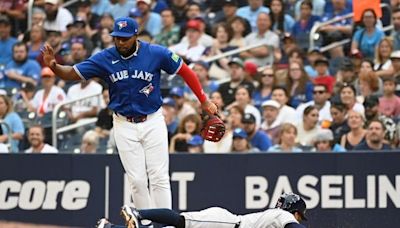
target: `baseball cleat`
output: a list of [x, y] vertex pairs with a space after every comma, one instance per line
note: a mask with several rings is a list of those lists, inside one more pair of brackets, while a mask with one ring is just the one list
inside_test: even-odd
[[112, 224], [110, 223], [109, 222], [106, 218], [101, 218], [103, 219], [98, 220], [96, 227], [97, 228], [110, 228]]
[[121, 211], [120, 213], [122, 218], [125, 220], [125, 224], [127, 227], [128, 228], [139, 228], [139, 214], [137, 210], [126, 205], [124, 205], [123, 207], [122, 205]]

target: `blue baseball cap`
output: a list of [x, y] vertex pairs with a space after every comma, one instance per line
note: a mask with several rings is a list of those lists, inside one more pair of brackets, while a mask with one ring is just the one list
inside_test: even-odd
[[123, 37], [128, 38], [133, 36], [137, 34], [138, 32], [138, 26], [137, 22], [133, 19], [129, 17], [123, 17], [116, 19], [114, 23], [114, 27], [113, 31], [110, 35], [114, 37]]
[[199, 135], [193, 135], [195, 136], [191, 136], [193, 137], [189, 139], [187, 143], [190, 146], [199, 146], [203, 145], [204, 141], [202, 137]]
[[180, 87], [174, 87], [170, 90], [169, 95], [170, 93], [170, 96], [176, 95], [174, 96], [182, 97], [184, 96], [184, 92], [182, 88]]
[[176, 104], [174, 99], [170, 97], [165, 97], [164, 99], [163, 97], [163, 101], [162, 105], [166, 105], [168, 106], [175, 107], [175, 103]]
[[129, 16], [134, 18], [137, 17], [142, 17], [143, 15], [141, 11], [137, 8], [132, 8], [129, 13]]
[[235, 128], [233, 134], [233, 138], [247, 138], [248, 136], [246, 132], [241, 128]]

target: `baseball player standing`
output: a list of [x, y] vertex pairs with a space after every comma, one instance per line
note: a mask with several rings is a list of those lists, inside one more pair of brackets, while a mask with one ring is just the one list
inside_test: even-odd
[[115, 20], [112, 34], [114, 41], [115, 47], [108, 48], [73, 66], [60, 65], [56, 61], [53, 48], [47, 44], [42, 48], [44, 63], [52, 69], [57, 76], [65, 80], [88, 80], [94, 77], [98, 77], [104, 80], [109, 86], [110, 99], [109, 108], [114, 111], [113, 119], [114, 129], [114, 137], [121, 161], [131, 183], [134, 203], [137, 208], [172, 208], [172, 203], [169, 176], [169, 166], [167, 130], [161, 108], [162, 102], [160, 91], [160, 74], [162, 70], [170, 74], [180, 74], [200, 101], [203, 110], [214, 115], [217, 111], [216, 105], [208, 100], [194, 72], [183, 62], [181, 58], [164, 47], [137, 40], [138, 24], [131, 18], [119, 18]]

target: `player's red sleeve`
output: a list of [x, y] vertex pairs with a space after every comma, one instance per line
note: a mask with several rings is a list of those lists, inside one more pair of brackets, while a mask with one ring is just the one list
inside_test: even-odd
[[185, 63], [182, 63], [182, 65], [178, 72], [177, 72], [184, 80], [189, 86], [201, 103], [205, 102], [207, 99], [207, 98], [203, 90], [199, 80], [195, 72], [190, 69]]

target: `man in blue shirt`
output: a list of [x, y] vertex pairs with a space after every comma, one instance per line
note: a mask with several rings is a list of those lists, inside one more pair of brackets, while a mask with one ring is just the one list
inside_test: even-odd
[[4, 80], [4, 88], [15, 88], [20, 89], [23, 83], [30, 83], [34, 85], [38, 85], [40, 81], [40, 77], [41, 69], [39, 63], [34, 60], [28, 59], [28, 49], [27, 44], [20, 42], [14, 44], [13, 48], [13, 52], [12, 56], [13, 60], [7, 64], [4, 71], [5, 75]]
[[243, 117], [241, 121], [242, 122], [244, 126], [244, 130], [245, 130], [248, 136], [248, 139], [252, 146], [258, 148], [261, 152], [266, 152], [271, 145], [272, 147], [272, 143], [271, 140], [267, 134], [263, 131], [259, 130], [256, 129], [256, 121], [255, 116], [249, 113], [246, 113]]
[[239, 8], [236, 12], [236, 15], [246, 19], [250, 22], [252, 32], [256, 32], [258, 31], [257, 24], [257, 20], [259, 13], [263, 12], [269, 14], [269, 10], [270, 11], [268, 7], [263, 6], [263, 1], [261, 0], [248, 0], [248, 6], [244, 6]]
[[211, 114], [216, 114], [217, 106], [208, 100], [195, 73], [188, 67], [178, 55], [161, 46], [137, 40], [138, 26], [136, 21], [128, 17], [115, 19], [114, 28], [112, 34], [115, 46], [104, 50], [73, 66], [67, 66], [58, 64], [54, 56], [54, 50], [47, 43], [44, 47], [43, 52], [44, 63], [54, 71], [56, 75], [65, 80], [88, 80], [97, 76], [102, 79], [109, 85], [110, 101], [108, 106], [114, 113], [113, 118], [114, 138], [122, 164], [127, 174], [132, 188], [134, 205], [139, 208], [149, 208], [153, 207], [172, 208], [172, 201], [169, 177], [168, 133], [161, 107], [162, 103], [160, 84], [161, 70], [171, 74], [179, 74], [191, 88], [201, 103], [202, 109]]
[[0, 70], [9, 62], [12, 60], [12, 49], [13, 45], [18, 41], [13, 37], [11, 37], [11, 25], [10, 21], [8, 17], [4, 15], [0, 15], [0, 66]]

